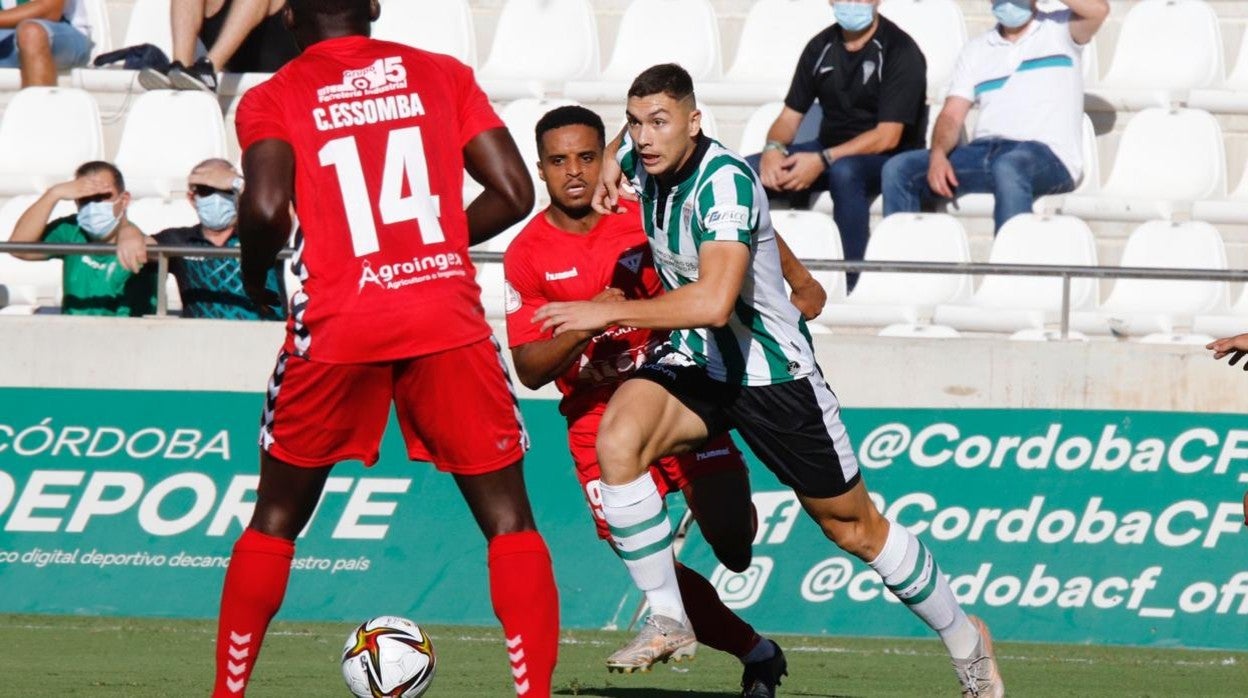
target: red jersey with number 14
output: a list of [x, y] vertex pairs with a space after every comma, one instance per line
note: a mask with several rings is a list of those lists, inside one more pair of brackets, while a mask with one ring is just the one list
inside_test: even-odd
[[295, 205], [301, 229], [294, 269], [304, 283], [292, 298], [286, 351], [327, 363], [365, 363], [425, 355], [477, 342], [489, 335], [468, 250], [468, 229], [462, 201], [463, 147], [480, 132], [503, 126], [468, 67], [449, 57], [357, 35], [316, 42], [267, 81], [245, 93], [235, 117], [240, 145], [244, 150], [263, 139], [280, 139], [290, 144], [295, 153]]

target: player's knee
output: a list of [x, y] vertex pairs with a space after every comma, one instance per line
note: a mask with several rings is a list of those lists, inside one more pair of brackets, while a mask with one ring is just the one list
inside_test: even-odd
[[635, 429], [625, 422], [618, 420], [608, 420], [604, 419], [596, 439], [596, 451], [603, 482], [610, 485], [624, 484], [635, 479], [646, 470], [641, 458], [641, 442]]
[[50, 43], [48, 33], [45, 27], [38, 22], [26, 20], [19, 23], [16, 29], [15, 38], [19, 52], [28, 56], [37, 53], [50, 53]]
[[887, 521], [878, 516], [852, 520], [832, 519], [820, 522], [821, 528], [828, 538], [843, 550], [865, 561], [871, 560], [878, 556], [887, 535]]

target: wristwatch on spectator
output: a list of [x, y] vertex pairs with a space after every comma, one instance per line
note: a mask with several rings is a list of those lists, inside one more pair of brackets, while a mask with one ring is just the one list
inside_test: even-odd
[[789, 153], [787, 145], [779, 141], [773, 140], [768, 140], [763, 148], [763, 152], [774, 150], [780, 151], [783, 155], [787, 156]]
[[829, 154], [830, 149], [820, 149], [819, 152], [822, 161], [823, 161], [825, 168], [830, 168], [835, 160], [835, 158]]

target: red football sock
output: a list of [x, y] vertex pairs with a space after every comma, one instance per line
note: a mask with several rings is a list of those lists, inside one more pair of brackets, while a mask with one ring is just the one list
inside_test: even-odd
[[550, 694], [553, 671], [557, 660], [559, 624], [558, 597], [549, 552], [541, 536], [535, 530], [496, 536], [489, 543], [488, 557], [491, 597], [495, 613], [503, 626], [511, 669], [517, 695], [527, 698], [547, 698]]
[[243, 696], [245, 687], [253, 668], [270, 621], [282, 603], [288, 581], [294, 550], [294, 543], [247, 528], [236, 542], [225, 578], [220, 611], [216, 651], [216, 677], [212, 694], [214, 698], [237, 698]]
[[699, 642], [742, 659], [759, 641], [760, 637], [751, 626], [724, 605], [713, 586], [696, 571], [677, 563], [677, 574], [681, 594], [690, 623]]

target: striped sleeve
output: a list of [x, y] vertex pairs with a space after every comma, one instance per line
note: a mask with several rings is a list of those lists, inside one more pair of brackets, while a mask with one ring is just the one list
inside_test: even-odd
[[624, 174], [630, 178], [635, 176], [637, 158], [633, 143], [627, 131], [625, 130], [621, 144], [616, 154], [617, 161], [618, 161]]
[[695, 239], [698, 244], [708, 241], [735, 241], [750, 245], [757, 214], [754, 181], [736, 162], [729, 161], [722, 164], [710, 163], [714, 169], [701, 186], [697, 195], [697, 213], [699, 225], [695, 226]]

